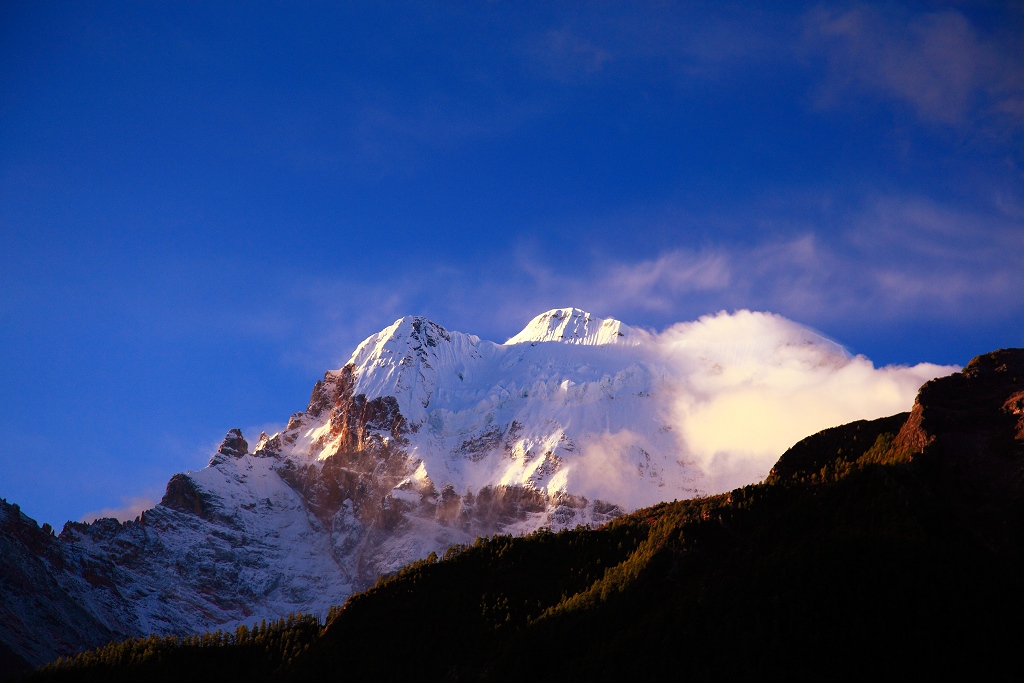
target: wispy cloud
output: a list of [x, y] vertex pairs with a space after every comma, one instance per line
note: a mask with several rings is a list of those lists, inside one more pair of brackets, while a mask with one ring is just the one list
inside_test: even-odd
[[596, 10], [592, 7], [565, 11], [558, 26], [526, 36], [522, 53], [535, 74], [560, 81], [586, 81], [598, 74], [613, 74], [617, 65], [634, 69], [629, 72], [636, 78], [636, 68], [644, 64], [646, 77], [655, 80], [667, 79], [680, 84], [690, 79], [706, 79], [721, 75], [723, 70], [753, 59], [767, 60], [784, 55], [786, 21], [783, 17], [743, 6], [743, 11], [724, 10], [715, 12], [703, 8], [674, 3], [649, 3], [618, 6], [609, 5]]
[[807, 13], [805, 29], [805, 43], [824, 56], [830, 74], [819, 93], [819, 104], [830, 105], [842, 99], [845, 91], [870, 91], [899, 100], [911, 106], [923, 121], [951, 125], [965, 124], [977, 117], [997, 116], [1006, 124], [1021, 126], [1024, 122], [1024, 59], [1014, 51], [1012, 43], [984, 34], [963, 14], [953, 9], [910, 15], [888, 12], [876, 6], [863, 5], [843, 11], [820, 8]]
[[677, 248], [642, 261], [603, 262], [584, 277], [530, 264], [537, 289], [559, 291], [582, 305], [609, 312], [656, 311], [684, 316], [725, 308], [748, 308], [777, 311], [802, 321], [820, 324], [854, 315], [878, 321], [896, 319], [937, 320], [981, 320], [1024, 308], [1024, 220], [1004, 212], [972, 213], [914, 197], [887, 197], [874, 200], [844, 219], [838, 230], [826, 232], [807, 228], [751, 244], [715, 244], [698, 251]]
[[154, 495], [145, 495], [141, 496], [127, 497], [122, 498], [122, 505], [118, 507], [106, 508], [85, 513], [79, 520], [90, 523], [100, 518], [113, 518], [122, 522], [132, 520], [139, 516], [143, 512], [154, 507], [160, 498]]
[[[726, 8], [715, 11], [671, 3], [656, 3], [623, 12], [610, 5], [596, 11], [566, 12], [558, 27], [529, 36], [525, 53], [536, 74], [563, 81], [592, 79], [595, 74], [612, 74], [611, 64], [646, 66], [649, 79], [675, 81], [678, 85], [717, 78], [728, 72], [807, 59], [826, 68], [824, 80], [811, 85], [817, 106], [827, 108], [847, 106], [850, 96], [871, 93], [908, 104], [924, 123], [958, 126], [970, 125], [993, 132], [1024, 126], [1024, 49], [1013, 28], [984, 30], [955, 6], [924, 11], [873, 4], [849, 4], [843, 7], [821, 6], [796, 14], [783, 9]], [[1008, 8], [1005, 19], [1013, 20], [1019, 13]]]
[[593, 43], [588, 39], [578, 34], [573, 28], [552, 29], [530, 39], [526, 50], [531, 62], [538, 71], [550, 77], [560, 80], [569, 80], [599, 72], [613, 59], [611, 52]]
[[[803, 217], [788, 230], [780, 221], [778, 230], [753, 243], [711, 242], [698, 249], [671, 248], [635, 261], [599, 251], [575, 254], [569, 263], [540, 246], [524, 247], [499, 259], [388, 272], [387, 282], [303, 281], [292, 293], [300, 302], [290, 315], [301, 317], [311, 337], [290, 352], [306, 366], [321, 368], [326, 354], [339, 366], [359, 341], [404, 314], [425, 314], [447, 326], [501, 341], [517, 332], [534, 315], [551, 308], [573, 305], [633, 323], [663, 325], [720, 310], [769, 310], [823, 329], [856, 321], [875, 326], [898, 321], [972, 324], [1024, 313], [1024, 217], [999, 209], [970, 211], [915, 197], [879, 197], [842, 216]], [[815, 221], [829, 226], [816, 230]]]

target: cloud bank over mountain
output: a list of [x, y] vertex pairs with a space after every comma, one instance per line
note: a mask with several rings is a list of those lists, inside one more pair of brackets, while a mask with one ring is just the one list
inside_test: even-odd
[[871, 419], [909, 410], [920, 384], [955, 371], [959, 368], [923, 363], [912, 366], [876, 367], [864, 356], [851, 356], [839, 345], [798, 324], [776, 315], [742, 310], [731, 314], [724, 312], [692, 322], [676, 324], [655, 337], [658, 347], [678, 373], [671, 411], [684, 451], [706, 475], [710, 492], [724, 491], [762, 479], [783, 451], [808, 434], [859, 419]]
[[[569, 465], [566, 481], [571, 492], [635, 508], [670, 499], [719, 493], [762, 480], [783, 452], [804, 437], [830, 427], [861, 419], [873, 419], [909, 410], [919, 387], [926, 381], [955, 372], [958, 367], [925, 364], [877, 367], [864, 356], [851, 356], [842, 346], [799, 324], [778, 315], [742, 310], [731, 313], [723, 312], [674, 325], [659, 333], [629, 330], [632, 341], [606, 350], [614, 356], [607, 367], [644, 367], [652, 378], [638, 390], [651, 396], [638, 410], [628, 405], [609, 407], [608, 427], [582, 441], [582, 454]], [[638, 479], [656, 472], [663, 479], [659, 489], [638, 485]], [[568, 421], [566, 431], [578, 439], [579, 424]], [[637, 413], [628, 419], [616, 419], [615, 413]]]

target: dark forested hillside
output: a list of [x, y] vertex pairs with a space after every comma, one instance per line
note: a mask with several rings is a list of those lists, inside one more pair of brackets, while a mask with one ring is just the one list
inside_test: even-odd
[[925, 384], [911, 413], [834, 428], [805, 439], [783, 455], [766, 482], [710, 498], [664, 504], [623, 517], [599, 529], [492, 538], [414, 564], [352, 598], [321, 627], [308, 618], [258, 631], [180, 641], [144, 639], [114, 645], [48, 666], [28, 677], [32, 680], [178, 680], [191, 675], [236, 680], [509, 680], [513, 679], [604, 680], [659, 676], [680, 680], [720, 680], [724, 676], [843, 680], [951, 678], [1017, 681], [1024, 673], [1018, 654], [1022, 637], [1024, 521], [1024, 350], [1013, 349], [978, 357], [962, 373]]

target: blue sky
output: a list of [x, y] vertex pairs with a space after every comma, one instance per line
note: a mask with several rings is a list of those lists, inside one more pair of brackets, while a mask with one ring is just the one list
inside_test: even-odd
[[447, 326], [503, 342], [543, 309], [573, 305], [652, 329], [723, 309], [768, 310], [813, 327], [878, 363], [964, 363], [978, 352], [1024, 344], [1024, 12], [1021, 3], [822, 4], [522, 3], [69, 3], [0, 4], [0, 381], [0, 495], [55, 526], [91, 511], [158, 497], [171, 473], [202, 466], [227, 429], [278, 425], [304, 406], [314, 380], [345, 361], [357, 342], [404, 314], [424, 314]]

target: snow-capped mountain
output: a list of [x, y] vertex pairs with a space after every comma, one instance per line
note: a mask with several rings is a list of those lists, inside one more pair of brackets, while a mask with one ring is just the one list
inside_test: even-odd
[[[631, 443], [622, 449], [623, 462], [639, 474], [630, 485], [631, 495], [645, 502], [689, 496], [698, 491], [700, 474], [679, 460], [679, 447], [658, 397], [671, 377], [641, 340], [650, 335], [609, 319], [603, 320], [576, 309], [559, 309], [540, 315], [504, 345], [448, 330], [423, 318], [406, 317], [363, 342], [340, 371], [327, 373], [313, 400], [345, 406], [348, 393], [371, 400], [391, 396], [403, 422], [400, 435], [380, 437], [400, 439], [416, 470], [391, 495], [407, 491], [450, 491], [459, 496], [490, 486], [520, 487], [553, 499], [587, 498], [564, 523], [589, 522], [594, 500], [609, 500], [621, 494], [620, 488], [594, 468], [589, 452], [596, 442], [606, 448], [609, 436], [629, 432]], [[343, 435], [337, 411], [329, 415], [315, 409], [291, 422], [275, 450], [298, 462], [320, 460], [339, 451]], [[558, 526], [560, 518], [543, 518], [543, 523]]]
[[[723, 374], [743, 388], [759, 380], [738, 361], [762, 354], [784, 370], [795, 362], [843, 370], [861, 363], [824, 338], [796, 325], [782, 337], [721, 338], [708, 325], [668, 339], [569, 307], [541, 314], [503, 345], [449, 330], [422, 317], [405, 317], [360, 343], [347, 364], [317, 382], [306, 410], [292, 415], [285, 429], [249, 444], [239, 430], [231, 430], [205, 469], [173, 476], [160, 504], [132, 522], [68, 523], [58, 537], [38, 528], [15, 507], [0, 502], [0, 548], [11, 561], [2, 582], [0, 640], [29, 661], [38, 662], [120, 636], [154, 633], [186, 634], [299, 612], [320, 613], [408, 562], [484, 535], [601, 523], [643, 505], [712, 492], [722, 485], [705, 462], [699, 462], [680, 430], [680, 409], [690, 410]], [[911, 397], [920, 383], [943, 371], [920, 365], [891, 381]], [[690, 387], [690, 403], [680, 402], [680, 386]]]

